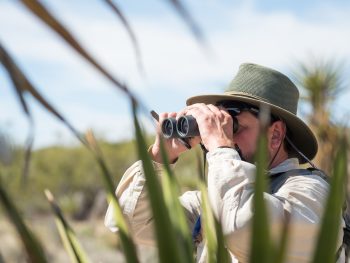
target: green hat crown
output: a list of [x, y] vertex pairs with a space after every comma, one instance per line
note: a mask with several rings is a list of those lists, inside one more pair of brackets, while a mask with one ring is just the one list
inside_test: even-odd
[[242, 95], [248, 96], [268, 103], [277, 106], [290, 112], [296, 115], [298, 106], [299, 92], [297, 88], [289, 78], [283, 74], [275, 70], [255, 64], [246, 63], [241, 65], [235, 78], [231, 82], [227, 91], [226, 94], [235, 93], [242, 93]]

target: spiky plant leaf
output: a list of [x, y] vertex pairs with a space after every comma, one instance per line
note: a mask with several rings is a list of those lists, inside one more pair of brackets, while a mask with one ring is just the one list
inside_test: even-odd
[[257, 144], [257, 150], [255, 155], [256, 165], [256, 169], [255, 190], [253, 200], [254, 214], [252, 220], [252, 229], [251, 244], [250, 263], [271, 263], [272, 255], [272, 250], [269, 232], [268, 218], [264, 196], [264, 194], [267, 190], [266, 174], [267, 160], [267, 144], [266, 129], [269, 117], [268, 109], [261, 109], [260, 132]]
[[135, 243], [134, 243], [130, 229], [125, 217], [119, 204], [116, 196], [114, 193], [114, 187], [111, 174], [109, 170], [103, 157], [102, 153], [91, 130], [86, 135], [87, 144], [99, 166], [101, 170], [101, 175], [104, 182], [107, 193], [107, 197], [108, 203], [112, 204], [114, 214], [113, 214], [116, 225], [126, 259], [128, 263], [138, 263], [139, 261], [137, 254]]
[[189, 27], [192, 33], [198, 42], [199, 43], [203, 45], [206, 45], [206, 43], [204, 35], [201, 29], [195, 21], [191, 15], [185, 7], [182, 1], [178, 0], [167, 0], [175, 9]]
[[338, 151], [334, 163], [333, 173], [330, 179], [330, 188], [328, 198], [326, 203], [325, 210], [315, 251], [313, 261], [314, 263], [321, 262], [328, 263], [335, 262], [335, 258], [337, 247], [336, 248], [340, 228], [342, 209], [345, 198], [347, 169], [347, 154], [348, 146], [346, 139], [343, 137], [338, 146]]
[[45, 109], [51, 113], [66, 125], [79, 140], [82, 141], [82, 137], [72, 125], [68, 122], [66, 118], [60, 113], [41, 95], [30, 81], [23, 72], [18, 66], [4, 47], [0, 44], [0, 61], [4, 67], [7, 71], [13, 83], [24, 110], [29, 118], [31, 117], [27, 104], [24, 97], [24, 93], [28, 92], [38, 103], [42, 105]]
[[70, 257], [71, 262], [76, 263], [86, 263], [90, 262], [85, 252], [81, 246], [73, 230], [68, 223], [63, 214], [60, 208], [57, 203], [56, 203], [52, 194], [49, 190], [45, 189], [45, 194], [50, 204], [55, 217], [56, 224], [64, 246]]
[[144, 172], [146, 180], [146, 185], [153, 217], [155, 234], [157, 242], [159, 258], [160, 262], [165, 262], [174, 263], [181, 262], [180, 253], [179, 254], [180, 249], [176, 240], [177, 235], [176, 230], [171, 222], [169, 209], [166, 206], [164, 199], [165, 198], [158, 178], [154, 170], [154, 168], [147, 150], [147, 146], [138, 121], [137, 114], [137, 106], [135, 102], [133, 104], [133, 116], [136, 135], [136, 140], [139, 157], [142, 160]]
[[207, 191], [207, 187], [201, 182], [199, 186], [200, 192], [201, 190], [202, 210], [201, 221], [204, 241], [207, 247], [208, 255], [208, 262], [218, 262], [216, 253], [218, 250], [218, 242], [216, 233], [215, 229], [215, 219], [210, 206]]
[[5, 261], [0, 251], [0, 263], [5, 263]]
[[187, 221], [184, 209], [179, 201], [180, 191], [178, 183], [170, 167], [166, 152], [165, 153], [164, 147], [163, 140], [161, 140], [161, 146], [162, 158], [164, 163], [165, 169], [162, 180], [162, 187], [164, 194], [164, 200], [170, 214], [170, 219], [175, 230], [177, 234], [177, 241], [179, 249], [179, 252], [181, 255], [182, 262], [194, 262], [193, 251], [193, 247], [191, 235], [189, 230]]
[[134, 32], [131, 27], [130, 24], [123, 13], [120, 9], [116, 3], [111, 0], [104, 0], [108, 5], [114, 12], [121, 21], [128, 33], [133, 45], [136, 56], [137, 64], [140, 72], [142, 75], [144, 71], [142, 62], [140, 48]]
[[0, 202], [3, 206], [6, 213], [10, 221], [14, 226], [24, 246], [27, 257], [30, 262], [44, 263], [48, 262], [42, 245], [36, 237], [32, 232], [27, 226], [16, 207], [13, 203], [12, 200], [7, 193], [2, 183], [1, 176], [0, 177]]
[[288, 242], [289, 233], [290, 227], [290, 218], [291, 220], [290, 214], [285, 214], [282, 231], [281, 233], [281, 237], [279, 241], [273, 249], [273, 255], [272, 253], [273, 258], [272, 262], [277, 263], [281, 263], [285, 262], [286, 253]]
[[8, 73], [13, 83], [16, 93], [24, 111], [29, 121], [30, 126], [29, 131], [27, 138], [27, 143], [25, 155], [25, 163], [23, 171], [23, 181], [27, 178], [29, 167], [30, 160], [34, 138], [34, 121], [32, 117], [25, 99], [24, 95], [26, 92], [32, 95], [45, 109], [51, 113], [66, 125], [77, 138], [84, 144], [82, 138], [75, 128], [42, 96], [33, 85], [26, 76], [23, 72], [17, 65], [14, 60], [4, 47], [0, 44], [0, 61]]
[[123, 92], [129, 97], [134, 100], [135, 99], [125, 84], [120, 81], [107, 70], [98, 63], [83, 47], [69, 30], [61, 24], [57, 18], [47, 9], [45, 7], [40, 1], [36, 0], [21, 0], [22, 3], [34, 14], [61, 37], [70, 46], [80, 55], [86, 60], [103, 75], [114, 84], [117, 88]]
[[199, 188], [201, 192], [202, 206], [202, 210], [201, 221], [204, 241], [207, 247], [208, 255], [208, 262], [227, 263], [231, 262], [231, 258], [227, 250], [225, 243], [225, 239], [220, 222], [216, 219], [211, 208], [208, 195], [208, 191], [206, 185], [202, 182], [198, 182]]

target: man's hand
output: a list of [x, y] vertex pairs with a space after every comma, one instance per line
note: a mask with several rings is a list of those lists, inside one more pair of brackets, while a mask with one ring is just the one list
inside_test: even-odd
[[222, 107], [217, 107], [213, 105], [209, 104], [197, 103], [199, 104], [194, 104], [187, 107], [182, 111], [178, 113], [179, 116], [186, 115], [192, 115], [196, 119], [200, 133], [201, 140], [205, 147], [209, 151], [221, 146], [234, 147], [233, 136], [233, 122], [232, 118], [228, 112]]
[[221, 146], [234, 147], [233, 136], [233, 121], [231, 115], [222, 107], [217, 107], [210, 104], [208, 105], [199, 103], [188, 106], [178, 113], [173, 112], [169, 113], [160, 113], [155, 142], [150, 150], [150, 154], [153, 160], [160, 163], [164, 163], [161, 157], [160, 144], [160, 140], [164, 139], [164, 146], [169, 158], [170, 163], [175, 162], [179, 155], [189, 149], [187, 149], [177, 138], [167, 139], [163, 138], [161, 131], [161, 124], [165, 118], [174, 118], [178, 119], [180, 116], [191, 115], [196, 119], [201, 137], [195, 137], [188, 140], [192, 148], [201, 142], [202, 142], [207, 150], [210, 151]]
[[[149, 152], [153, 160], [160, 163], [164, 163], [163, 162], [161, 155], [160, 140], [162, 139], [163, 140], [165, 149], [168, 155], [169, 162], [172, 163], [176, 161], [180, 154], [188, 150], [179, 140], [175, 138], [167, 139], [163, 138], [163, 136], [161, 132], [161, 125], [165, 118], [177, 118], [181, 116], [174, 112], [170, 112], [172, 113], [161, 113], [159, 116], [159, 120], [157, 126], [157, 133], [155, 141], [152, 147]], [[197, 138], [193, 138], [188, 141], [192, 148], [200, 142], [200, 138], [198, 136]]]

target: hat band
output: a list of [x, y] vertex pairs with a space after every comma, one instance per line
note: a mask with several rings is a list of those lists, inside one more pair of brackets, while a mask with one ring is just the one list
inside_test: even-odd
[[[232, 91], [228, 92], [225, 92], [226, 95], [233, 96], [240, 96], [251, 100], [255, 100], [257, 103], [260, 102], [266, 103], [273, 107], [273, 106], [278, 107], [295, 115], [296, 115], [296, 111], [294, 109], [290, 109], [288, 106], [287, 108], [282, 105], [281, 106], [281, 102], [272, 101], [272, 100], [256, 95], [249, 93], [238, 91]], [[285, 102], [284, 105], [286, 104]]]

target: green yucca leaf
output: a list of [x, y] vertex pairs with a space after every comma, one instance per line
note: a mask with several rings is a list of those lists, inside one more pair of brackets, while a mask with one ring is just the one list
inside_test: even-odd
[[32, 86], [26, 77], [15, 63], [14, 61], [8, 52], [3, 46], [0, 41], [0, 61], [1, 63], [7, 71], [13, 83], [15, 90], [23, 109], [25, 113], [29, 118], [31, 117], [28, 106], [25, 100], [23, 95], [26, 90], [26, 85]]
[[34, 14], [61, 37], [65, 40], [68, 45], [72, 47], [72, 48], [92, 65], [103, 75], [109, 80], [117, 87], [129, 97], [134, 100], [135, 99], [126, 85], [121, 82], [108, 71], [103, 67], [89, 54], [69, 31], [61, 24], [55, 16], [51, 13], [37, 0], [21, 0], [22, 3]]
[[57, 203], [56, 203], [52, 194], [49, 190], [45, 189], [45, 194], [51, 206], [53, 212], [55, 216], [56, 224], [63, 243], [66, 250], [70, 256], [71, 262], [78, 263], [85, 263], [89, 262], [88, 258], [86, 254], [82, 248], [73, 230], [69, 225]]
[[27, 92], [33, 96], [40, 104], [66, 125], [77, 138], [83, 143], [84, 143], [80, 135], [74, 127], [45, 99], [37, 90], [22, 71], [17, 65], [14, 60], [4, 47], [0, 44], [0, 61], [1, 63], [7, 71], [13, 83], [16, 93], [24, 111], [26, 114], [29, 121], [30, 126], [28, 135], [27, 139], [27, 143], [25, 155], [25, 163], [23, 173], [23, 179], [25, 180], [28, 174], [29, 168], [30, 159], [34, 140], [34, 122], [25, 99], [24, 94]]
[[102, 153], [92, 132], [93, 131], [87, 131], [86, 138], [87, 144], [99, 166], [102, 172], [101, 174], [104, 182], [107, 193], [107, 198], [108, 202], [112, 205], [114, 213], [114, 217], [122, 246], [126, 259], [128, 263], [138, 263], [139, 261], [137, 255], [135, 244], [132, 239], [131, 232], [124, 216], [122, 210], [114, 193], [114, 187], [111, 174], [104, 160]]
[[24, 98], [24, 93], [27, 92], [32, 95], [35, 100], [56, 117], [65, 124], [72, 133], [75, 134], [78, 139], [84, 143], [81, 136], [73, 126], [46, 100], [37, 90], [32, 84], [22, 71], [17, 65], [10, 55], [0, 43], [0, 61], [8, 72], [11, 79], [17, 92], [19, 99], [20, 100], [24, 110], [29, 118], [31, 119], [31, 116]]
[[207, 245], [208, 262], [213, 263], [218, 262], [217, 258], [218, 244], [218, 238], [216, 234], [216, 232], [215, 219], [209, 203], [209, 197], [208, 199], [207, 189], [204, 183], [200, 181], [199, 186], [199, 188], [201, 192], [202, 212], [201, 218], [202, 224], [203, 237], [205, 241], [206, 247]]
[[164, 200], [169, 212], [170, 218], [178, 237], [178, 245], [181, 255], [182, 262], [194, 262], [193, 251], [193, 243], [189, 229], [184, 209], [181, 204], [179, 200], [180, 191], [178, 183], [171, 169], [170, 168], [168, 159], [164, 147], [163, 140], [161, 140], [161, 146], [162, 158], [165, 165], [165, 171], [162, 178], [162, 187], [164, 194]]
[[12, 202], [5, 189], [2, 184], [1, 177], [0, 179], [0, 202], [3, 206], [5, 211], [6, 212], [10, 222], [14, 225], [16, 229], [25, 248], [28, 259], [30, 262], [34, 262], [43, 263], [48, 262], [45, 255], [43, 247], [39, 241], [26, 225], [20, 214], [15, 206]]
[[163, 192], [147, 150], [147, 146], [138, 121], [136, 104], [133, 102], [133, 114], [136, 136], [136, 140], [139, 156], [142, 161], [146, 180], [146, 185], [153, 215], [155, 234], [157, 242], [159, 257], [160, 262], [173, 263], [181, 262], [180, 254], [176, 238], [177, 235], [176, 230], [171, 223], [169, 212], [165, 204]]
[[208, 254], [208, 262], [217, 262], [216, 253], [218, 249], [218, 243], [215, 228], [215, 221], [214, 216], [211, 209], [207, 192], [207, 189], [204, 183], [200, 182], [199, 187], [199, 188], [201, 192], [202, 212], [201, 218], [202, 222], [203, 234], [207, 248]]
[[218, 220], [214, 217], [215, 222], [215, 226], [216, 234], [218, 242], [217, 255], [217, 262], [224, 263], [230, 263], [232, 262], [231, 257], [226, 247], [225, 240], [225, 236], [224, 238], [222, 227]]
[[203, 235], [205, 242], [207, 246], [208, 256], [208, 262], [215, 262], [220, 263], [231, 262], [231, 259], [226, 247], [225, 242], [225, 238], [223, 234], [221, 225], [214, 215], [211, 208], [209, 200], [206, 186], [203, 182], [199, 182], [199, 188], [201, 192], [202, 206], [202, 213], [201, 217], [203, 230]]
[[113, 195], [114, 195], [114, 185], [113, 183], [111, 174], [105, 162], [101, 151], [96, 140], [92, 131], [93, 130], [88, 130], [85, 135], [85, 139], [87, 143], [86, 145], [93, 155], [93, 156], [97, 162], [102, 172], [103, 180], [107, 189], [107, 192]]
[[257, 150], [255, 158], [256, 160], [256, 168], [255, 191], [253, 199], [254, 209], [254, 213], [252, 221], [252, 231], [251, 244], [250, 263], [271, 263], [271, 252], [272, 254], [269, 232], [268, 217], [266, 208], [266, 204], [264, 198], [264, 193], [267, 189], [266, 175], [267, 159], [267, 144], [266, 129], [265, 129], [267, 121], [261, 120], [261, 131], [258, 139], [257, 146]]
[[126, 262], [131, 263], [138, 263], [139, 261], [136, 250], [136, 247], [131, 235], [128, 224], [127, 223], [115, 195], [107, 194], [107, 198], [109, 202], [113, 206], [114, 216], [118, 230], [119, 237], [122, 245], [123, 250], [126, 260]]
[[326, 203], [325, 210], [315, 251], [313, 261], [315, 263], [321, 262], [328, 263], [335, 262], [335, 258], [337, 247], [336, 248], [340, 227], [340, 222], [345, 195], [347, 168], [347, 142], [344, 137], [337, 145], [339, 148], [334, 163], [333, 173], [330, 179], [330, 186], [329, 195]]
[[21, 184], [22, 186], [26, 185], [27, 179], [29, 175], [29, 170], [32, 153], [32, 151], [34, 143], [34, 125], [32, 121], [30, 121], [29, 129], [26, 141], [25, 151], [24, 160], [24, 164], [23, 168]]
[[183, 4], [180, 0], [167, 0], [177, 11], [184, 21], [186, 22], [190, 29], [192, 33], [195, 37], [198, 42], [205, 45], [206, 43], [204, 35], [202, 31]]
[[140, 73], [143, 73], [144, 72], [139, 45], [133, 30], [132, 29], [130, 25], [125, 16], [118, 6], [111, 0], [104, 0], [111, 8], [116, 14], [121, 21], [128, 33], [133, 45], [136, 56], [138, 66]]
[[5, 261], [0, 251], [0, 263], [5, 263]]
[[276, 247], [272, 247], [274, 248], [273, 252], [273, 258], [272, 262], [277, 263], [283, 263], [285, 259], [286, 254], [286, 250], [288, 242], [289, 231], [290, 223], [290, 214], [286, 213], [288, 214], [285, 214], [282, 231], [280, 240]]
[[227, 250], [225, 243], [225, 237], [224, 237], [221, 225], [215, 217], [213, 213], [210, 205], [208, 196], [207, 187], [205, 183], [205, 162], [203, 168], [201, 164], [202, 162], [200, 155], [196, 153], [197, 164], [198, 174], [201, 181], [198, 182], [199, 188], [201, 193], [202, 205], [202, 212], [201, 219], [203, 235], [207, 247], [208, 255], [208, 262], [218, 262], [222, 263], [227, 262], [231, 262], [231, 258]]
[[[205, 172], [206, 169], [205, 156], [204, 156], [206, 153], [203, 154], [203, 151], [200, 151], [196, 150], [195, 152], [196, 162], [198, 178], [199, 178], [203, 181], [205, 181], [206, 177]], [[202, 157], [201, 157], [200, 153], [201, 154], [202, 152]]]
[[5, 49], [0, 42], [0, 61], [1, 63], [7, 71], [13, 83], [13, 87], [15, 88], [18, 98], [27, 117], [29, 121], [29, 131], [27, 137], [25, 151], [25, 160], [23, 170], [22, 182], [24, 183], [29, 173], [29, 167], [34, 139], [34, 122], [29, 110], [26, 102], [23, 95], [25, 90], [23, 86], [27, 81], [21, 81], [21, 79], [27, 80], [24, 75], [15, 64], [13, 60], [9, 54]]

